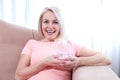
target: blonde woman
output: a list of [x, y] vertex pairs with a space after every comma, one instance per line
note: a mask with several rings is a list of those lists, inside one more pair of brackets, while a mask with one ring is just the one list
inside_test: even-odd
[[111, 63], [110, 59], [109, 59], [100, 53], [86, 48], [79, 45], [75, 44], [69, 40], [66, 40], [62, 39], [63, 31], [63, 23], [58, 9], [54, 7], [49, 7], [45, 8], [40, 16], [39, 23], [39, 31], [43, 33], [41, 34], [45, 37], [43, 39], [39, 41], [33, 40], [29, 40], [25, 47], [23, 48], [19, 62], [16, 72], [15, 77], [16, 80], [71, 80], [71, 72], [74, 67], [78, 66], [97, 65], [107, 65]]

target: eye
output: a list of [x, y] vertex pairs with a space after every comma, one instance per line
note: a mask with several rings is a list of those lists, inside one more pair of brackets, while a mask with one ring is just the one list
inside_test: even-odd
[[48, 22], [50, 21], [47, 20], [43, 21], [43, 23], [50, 23]]
[[52, 23], [57, 24], [58, 24], [58, 21], [55, 21]]

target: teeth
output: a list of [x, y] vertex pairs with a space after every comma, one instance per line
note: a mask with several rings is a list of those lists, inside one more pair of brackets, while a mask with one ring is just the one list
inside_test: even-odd
[[55, 31], [48, 31], [46, 32], [52, 33]]
[[49, 30], [45, 31], [50, 35], [51, 35], [56, 31], [49, 31], [51, 30], [47, 31]]

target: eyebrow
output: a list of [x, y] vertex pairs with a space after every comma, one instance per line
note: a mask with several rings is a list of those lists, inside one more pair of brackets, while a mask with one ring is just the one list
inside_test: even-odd
[[41, 19], [44, 20], [49, 20], [47, 19]]
[[58, 23], [58, 20], [54, 20], [52, 21], [57, 21]]
[[[49, 19], [42, 19], [42, 22], [44, 20], [45, 21]], [[56, 19], [54, 20], [52, 21], [59, 21]]]

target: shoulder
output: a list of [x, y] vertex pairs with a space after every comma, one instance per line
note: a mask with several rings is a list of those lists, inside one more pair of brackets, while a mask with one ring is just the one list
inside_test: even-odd
[[37, 41], [38, 40], [30, 39], [30, 41], [29, 39], [27, 43], [33, 43]]
[[28, 40], [27, 44], [33, 45], [34, 44], [38, 44], [40, 42], [38, 41], [33, 39], [29, 39], [31, 40]]

